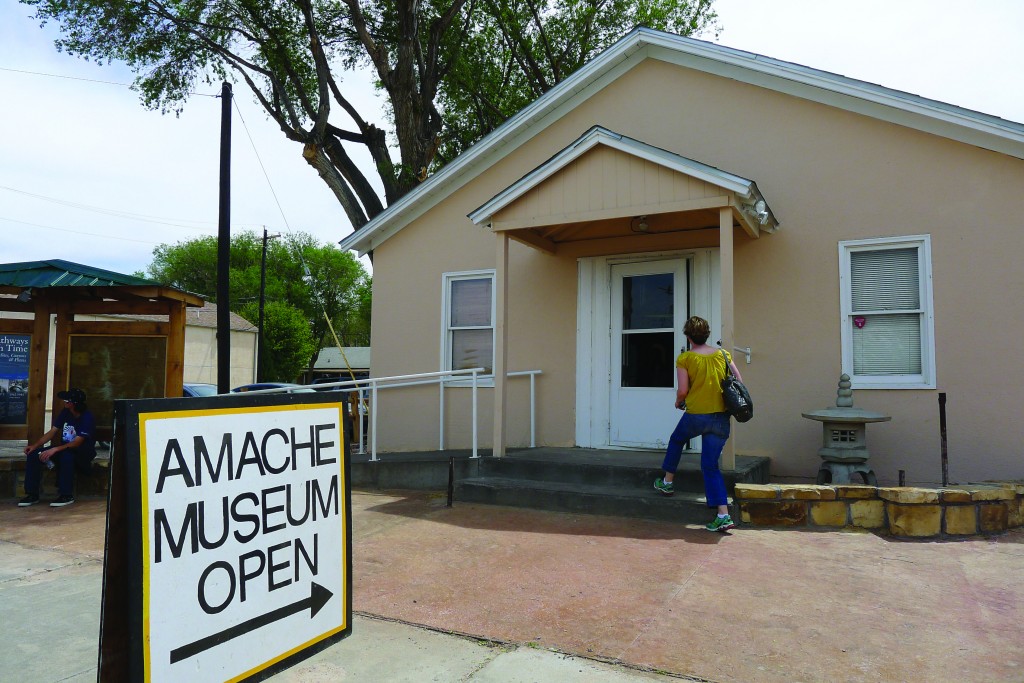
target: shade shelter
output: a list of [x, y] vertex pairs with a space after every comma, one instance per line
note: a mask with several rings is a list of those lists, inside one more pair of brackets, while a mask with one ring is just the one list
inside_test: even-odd
[[[96, 418], [98, 435], [102, 438], [112, 425], [112, 403], [117, 398], [180, 396], [182, 391], [186, 308], [203, 306], [201, 297], [146, 279], [61, 260], [0, 264], [0, 380], [6, 410], [0, 417], [0, 438], [35, 440], [46, 431], [45, 416], [47, 405], [58, 408], [57, 392], [75, 385], [85, 390]], [[139, 314], [166, 316], [166, 320], [79, 320], [76, 315]], [[49, 359], [53, 357], [52, 383], [48, 383]], [[55, 318], [55, 333], [51, 338], [51, 318]]]

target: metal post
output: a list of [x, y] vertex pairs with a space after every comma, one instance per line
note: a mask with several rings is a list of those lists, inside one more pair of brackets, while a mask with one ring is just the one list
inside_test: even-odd
[[447, 499], [447, 507], [451, 508], [453, 503], [454, 475], [454, 457], [450, 455], [449, 462], [448, 480]]
[[439, 446], [438, 450], [443, 452], [445, 443], [445, 380], [443, 377], [439, 379]]
[[371, 448], [371, 461], [377, 461], [377, 394], [378, 388], [376, 382], [371, 382], [371, 432], [370, 436]]
[[220, 177], [217, 275], [217, 373], [218, 392], [223, 394], [230, 391], [230, 303], [229, 278], [230, 256], [230, 167], [231, 135], [231, 112], [232, 92], [230, 83], [226, 81], [222, 85], [222, 104], [220, 154]]
[[948, 484], [948, 465], [947, 442], [946, 411], [946, 392], [940, 392], [938, 396], [939, 409], [940, 413], [940, 429], [942, 486], [945, 488]]
[[535, 409], [535, 374], [531, 372], [529, 376], [530, 380], [530, 444], [531, 448], [536, 447], [535, 438], [535, 424], [536, 420]]
[[478, 394], [477, 387], [477, 380], [478, 372], [475, 368], [472, 372], [472, 458], [478, 458], [478, 437], [477, 414], [477, 398]]
[[266, 262], [268, 243], [269, 239], [274, 239], [280, 236], [279, 234], [272, 235], [268, 235], [266, 228], [264, 226], [263, 234], [261, 258], [260, 280], [258, 314], [257, 363], [257, 382], [261, 382], [265, 379], [264, 374], [264, 319], [265, 297], [266, 269]]

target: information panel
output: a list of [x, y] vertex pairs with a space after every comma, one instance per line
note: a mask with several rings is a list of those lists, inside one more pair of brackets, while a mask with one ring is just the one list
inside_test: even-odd
[[[201, 408], [186, 410], [145, 410], [146, 401], [134, 401], [138, 440], [138, 467], [128, 467], [129, 538], [132, 585], [138, 587], [128, 599], [137, 618], [129, 626], [142, 650], [135, 653], [128, 677], [149, 682], [258, 680], [350, 632], [351, 612], [350, 489], [341, 404], [320, 398], [304, 399], [294, 395], [165, 400], [153, 403]], [[105, 570], [105, 590], [112, 575]]]

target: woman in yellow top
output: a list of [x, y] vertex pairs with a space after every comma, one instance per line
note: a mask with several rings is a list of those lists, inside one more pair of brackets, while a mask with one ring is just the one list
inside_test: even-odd
[[706, 344], [710, 331], [708, 321], [694, 315], [684, 324], [683, 331], [689, 343], [690, 349], [681, 353], [676, 362], [678, 387], [675, 407], [685, 411], [670, 438], [663, 464], [664, 476], [655, 481], [654, 488], [665, 495], [673, 495], [673, 481], [685, 442], [695, 437], [702, 436], [701, 465], [708, 507], [717, 508], [717, 517], [705, 527], [710, 531], [725, 531], [735, 526], [729, 514], [726, 486], [718, 465], [719, 458], [730, 433], [730, 417], [725, 408], [720, 383], [726, 375], [726, 362], [737, 377], [742, 378], [728, 353]]

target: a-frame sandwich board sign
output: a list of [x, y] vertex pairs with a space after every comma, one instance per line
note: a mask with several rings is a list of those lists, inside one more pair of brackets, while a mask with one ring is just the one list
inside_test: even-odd
[[336, 392], [303, 393], [115, 401], [115, 426], [111, 457], [98, 670], [99, 681], [257, 681], [265, 678], [351, 634], [351, 491], [347, 420]]

